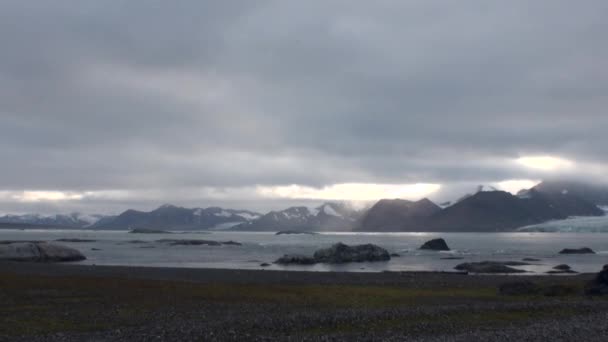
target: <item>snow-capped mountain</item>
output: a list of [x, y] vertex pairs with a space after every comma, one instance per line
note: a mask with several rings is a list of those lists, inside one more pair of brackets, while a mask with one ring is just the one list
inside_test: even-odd
[[292, 207], [279, 211], [272, 211], [255, 220], [238, 225], [233, 228], [236, 230], [268, 231], [283, 230], [322, 231], [337, 230], [350, 230], [355, 222], [361, 214], [361, 211], [354, 210], [344, 203], [329, 202], [315, 208], [310, 208], [302, 206], [298, 207]]
[[217, 207], [203, 208], [185, 208], [167, 204], [149, 212], [144, 212], [130, 209], [124, 212], [112, 220], [98, 223], [92, 228], [101, 229], [125, 229], [142, 228], [187, 230], [228, 228], [238, 224], [259, 218], [261, 214], [245, 210], [241, 210], [225, 209]]
[[101, 220], [105, 220], [112, 217], [110, 216], [92, 214], [72, 213], [70, 214], [42, 215], [38, 214], [12, 215], [6, 215], [0, 218], [0, 223], [17, 224], [25, 225], [44, 226], [66, 227], [71, 228], [87, 228], [93, 226]]

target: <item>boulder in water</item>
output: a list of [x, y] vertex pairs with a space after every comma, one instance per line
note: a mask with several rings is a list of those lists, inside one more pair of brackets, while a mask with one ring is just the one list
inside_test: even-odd
[[22, 261], [39, 262], [56, 262], [79, 261], [87, 258], [80, 252], [78, 250], [61, 245], [42, 242], [20, 242], [14, 243], [0, 245], [0, 260]]
[[559, 252], [559, 254], [595, 254], [595, 252], [591, 249], [587, 247], [582, 247], [584, 248], [572, 249], [566, 248]]
[[316, 262], [323, 263], [330, 263], [334, 264], [354, 262], [362, 262], [385, 261], [390, 260], [390, 255], [387, 250], [372, 244], [349, 246], [342, 243], [337, 243], [328, 248], [318, 250], [315, 252], [313, 257]]
[[426, 242], [420, 247], [421, 250], [425, 250], [444, 251], [449, 251], [450, 249], [447, 244], [445, 240], [443, 238], [439, 238], [437, 239], [433, 239]]

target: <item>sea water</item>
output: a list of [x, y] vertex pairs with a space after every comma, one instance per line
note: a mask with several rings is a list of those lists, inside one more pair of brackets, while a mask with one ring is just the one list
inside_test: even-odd
[[[11, 230], [0, 230], [0, 240], [38, 240], [51, 241], [59, 239], [86, 239], [94, 242], [58, 242], [79, 250], [88, 258], [78, 264], [203, 268], [251, 269], [319, 271], [379, 272], [384, 271], [453, 271], [458, 263], [486, 260], [499, 261], [520, 261], [524, 258], [535, 258], [541, 261], [520, 268], [535, 274], [547, 272], [559, 264], [567, 264], [579, 272], [598, 272], [608, 261], [608, 234], [596, 233], [555, 233], [533, 232], [498, 233], [362, 233], [328, 232], [316, 234], [276, 235], [272, 232], [189, 232], [165, 234], [135, 234], [123, 231], [65, 230], [45, 230], [39, 229]], [[353, 263], [341, 265], [318, 264], [309, 266], [292, 265], [286, 266], [271, 264], [284, 254], [312, 255], [319, 248], [328, 247], [337, 242], [342, 242], [349, 245], [373, 243], [401, 256], [386, 262]], [[218, 246], [184, 246], [158, 242], [162, 239], [197, 239], [240, 242], [241, 246], [226, 245]], [[452, 250], [448, 252], [423, 251], [418, 249], [426, 240], [443, 237]], [[597, 254], [585, 255], [563, 255], [558, 253], [562, 248], [591, 247]], [[270, 267], [262, 267], [260, 263], [270, 263]], [[445, 259], [452, 257], [463, 259]]]

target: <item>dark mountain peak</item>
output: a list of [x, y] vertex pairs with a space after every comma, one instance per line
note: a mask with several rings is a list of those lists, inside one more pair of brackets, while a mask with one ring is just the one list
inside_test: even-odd
[[394, 230], [398, 231], [407, 225], [421, 225], [425, 218], [441, 210], [441, 209], [428, 199], [424, 199], [414, 202], [402, 199], [383, 199], [379, 201], [366, 212], [361, 219], [357, 230], [370, 231]]
[[600, 183], [587, 181], [575, 180], [555, 180], [547, 180], [540, 183], [533, 188], [539, 192], [551, 194], [567, 194], [575, 196], [597, 205], [608, 205], [608, 185]]
[[409, 207], [413, 202], [409, 200], [401, 199], [381, 199], [371, 208], [378, 206], [396, 206]]

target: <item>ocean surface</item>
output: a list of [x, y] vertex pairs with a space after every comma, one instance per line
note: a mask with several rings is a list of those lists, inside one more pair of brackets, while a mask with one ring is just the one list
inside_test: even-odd
[[[57, 230], [0, 230], [0, 240], [28, 240], [89, 239], [95, 242], [59, 242], [79, 250], [88, 258], [78, 264], [203, 268], [255, 269], [284, 270], [375, 272], [388, 271], [454, 271], [454, 266], [463, 262], [489, 260], [520, 261], [524, 258], [537, 258], [541, 260], [533, 265], [519, 267], [533, 274], [544, 273], [559, 264], [567, 264], [579, 272], [598, 272], [608, 261], [608, 234], [596, 233], [557, 233], [535, 232], [495, 233], [324, 233], [313, 235], [276, 235], [271, 232], [227, 232], [223, 231], [162, 234], [133, 234], [125, 231]], [[343, 265], [320, 264], [309, 266], [283, 266], [272, 264], [274, 260], [285, 254], [300, 254], [311, 255], [318, 249], [338, 242], [353, 244], [373, 243], [402, 256], [392, 258], [389, 262], [355, 263]], [[156, 241], [161, 239], [197, 239], [241, 242], [242, 246], [223, 245], [219, 246], [176, 246]], [[417, 248], [426, 240], [443, 237], [453, 251], [447, 252], [422, 251]], [[596, 255], [563, 255], [557, 254], [562, 248], [589, 247], [596, 251]], [[260, 267], [261, 263], [271, 263], [270, 267]], [[463, 258], [459, 260], [442, 259], [449, 257]]]

